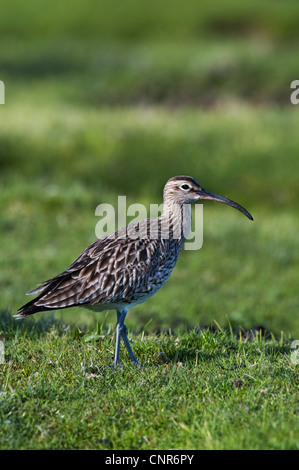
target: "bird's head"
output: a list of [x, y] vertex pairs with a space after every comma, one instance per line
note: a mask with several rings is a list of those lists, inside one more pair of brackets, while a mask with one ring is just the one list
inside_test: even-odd
[[229, 205], [240, 211], [251, 220], [253, 220], [253, 218], [247, 210], [237, 203], [227, 198], [203, 189], [195, 179], [189, 176], [175, 176], [168, 180], [164, 188], [164, 204], [172, 203], [181, 205], [186, 204], [190, 204], [205, 199], [211, 200]]

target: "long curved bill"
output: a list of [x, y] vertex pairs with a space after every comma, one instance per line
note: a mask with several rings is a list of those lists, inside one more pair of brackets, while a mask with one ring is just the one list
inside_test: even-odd
[[243, 207], [237, 203], [227, 198], [211, 192], [210, 192], [203, 189], [198, 193], [200, 195], [200, 199], [204, 199], [211, 200], [225, 204], [229, 205], [229, 206], [233, 207], [241, 212], [251, 220], [253, 220], [253, 218], [249, 212]]

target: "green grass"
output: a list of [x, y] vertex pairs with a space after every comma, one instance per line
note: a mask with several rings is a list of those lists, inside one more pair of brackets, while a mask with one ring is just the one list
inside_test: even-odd
[[5, 351], [7, 360], [0, 370], [3, 381], [0, 398], [1, 449], [139, 449], [296, 449], [298, 445], [298, 411], [296, 366], [290, 361], [290, 349], [285, 337], [278, 340], [258, 334], [235, 335], [232, 331], [214, 330], [195, 330], [179, 335], [132, 335], [132, 345], [144, 368], [129, 365], [127, 355], [122, 351], [122, 366], [117, 370], [107, 366], [113, 359], [114, 337], [109, 330], [98, 328], [98, 333], [92, 336], [45, 316], [44, 319], [16, 325], [6, 315], [5, 320]]
[[[260, 325], [279, 335], [281, 330], [298, 336], [299, 328], [297, 310], [299, 302], [297, 292], [298, 252], [297, 242], [298, 220], [296, 205], [298, 190], [297, 180], [298, 112], [266, 110], [257, 115], [252, 108], [238, 107], [238, 113], [229, 109], [205, 112], [185, 109], [173, 115], [160, 108], [140, 109], [95, 110], [58, 107], [41, 108], [23, 103], [24, 115], [19, 112], [18, 121], [14, 120], [18, 107], [9, 108], [1, 131], [6, 159], [3, 163], [1, 200], [2, 212], [2, 257], [5, 269], [1, 270], [2, 307], [14, 310], [26, 300], [24, 294], [39, 282], [65, 269], [85, 247], [95, 239], [95, 226], [99, 219], [95, 215], [96, 206], [104, 201], [116, 205], [118, 194], [127, 194], [127, 204], [142, 202], [149, 208], [150, 202], [160, 203], [163, 184], [171, 174], [194, 174], [205, 188], [233, 198], [248, 208], [255, 218], [253, 223], [226, 206], [206, 203], [204, 207], [204, 241], [200, 251], [183, 251], [173, 275], [162, 291], [145, 304], [135, 307], [128, 317], [129, 325], [137, 329], [152, 319], [150, 328], [207, 325], [215, 320], [223, 326], [230, 320], [232, 324], [246, 328]], [[65, 318], [74, 319], [78, 315], [72, 310]], [[87, 320], [94, 315], [81, 313]]]
[[[0, 334], [5, 346], [5, 364], [0, 364], [0, 447], [4, 449], [120, 448], [125, 449], [293, 449], [298, 448], [298, 365], [291, 363], [290, 341], [299, 339], [298, 248], [299, 107], [290, 103], [290, 83], [298, 77], [298, 5], [292, 1], [237, 4], [234, 0], [209, 2], [168, 3], [162, 9], [159, 2], [127, 2], [61, 1], [55, 10], [51, 1], [1, 2], [0, 37], [3, 44], [0, 60], [0, 78], [5, 84], [5, 105], [0, 105], [0, 292]], [[117, 195], [127, 195], [127, 203], [161, 203], [163, 185], [169, 177], [179, 174], [193, 175], [204, 188], [236, 200], [253, 214], [253, 223], [231, 208], [206, 202], [204, 206], [204, 243], [200, 251], [183, 251], [170, 280], [156, 296], [128, 312], [127, 322], [135, 353], [145, 368], [133, 368], [122, 350], [123, 367], [116, 371], [104, 366], [113, 362], [115, 313], [95, 314], [79, 308], [38, 315], [19, 323], [10, 318], [27, 299], [24, 294], [40, 282], [64, 270], [95, 238], [96, 206], [102, 203], [117, 205]]]

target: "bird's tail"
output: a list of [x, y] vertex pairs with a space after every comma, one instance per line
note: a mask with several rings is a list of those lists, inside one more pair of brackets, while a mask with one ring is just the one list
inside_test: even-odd
[[47, 311], [66, 308], [87, 303], [89, 301], [77, 301], [77, 291], [80, 291], [82, 282], [78, 279], [80, 271], [85, 265], [85, 257], [81, 262], [79, 256], [68, 269], [54, 277], [42, 283], [36, 288], [27, 293], [27, 295], [39, 295], [21, 307], [15, 315], [13, 315], [15, 318], [20, 319], [38, 312]]
[[[48, 307], [39, 302], [42, 298], [60, 284], [60, 282], [56, 282], [56, 277], [47, 281], [46, 281], [40, 285], [40, 286], [33, 290], [29, 291], [26, 295], [31, 295], [39, 293], [39, 295], [30, 301], [19, 308], [17, 313], [13, 315], [16, 319], [20, 319], [38, 312], [45, 311], [50, 311], [54, 308]], [[58, 306], [54, 309], [59, 308]]]
[[49, 311], [52, 309], [42, 306], [38, 306], [34, 305], [34, 301], [31, 301], [21, 307], [16, 314], [12, 315], [17, 319], [21, 319], [29, 315], [31, 315], [38, 312], [45, 311]]

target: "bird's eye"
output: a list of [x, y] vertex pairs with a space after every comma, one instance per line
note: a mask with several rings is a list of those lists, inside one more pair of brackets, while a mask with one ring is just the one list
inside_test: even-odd
[[187, 191], [191, 189], [189, 185], [187, 184], [183, 184], [181, 185], [181, 189], [183, 189], [185, 191]]

